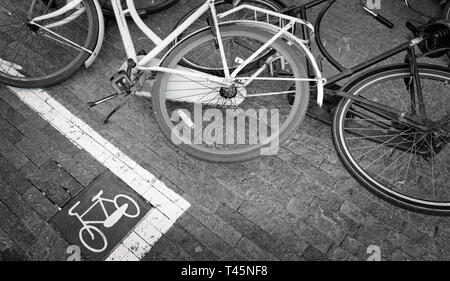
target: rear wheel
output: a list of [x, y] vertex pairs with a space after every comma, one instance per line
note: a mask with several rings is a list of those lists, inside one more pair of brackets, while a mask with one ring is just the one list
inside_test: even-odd
[[[382, 198], [400, 207], [419, 212], [437, 215], [450, 215], [450, 72], [444, 68], [428, 66], [420, 66], [419, 71], [424, 97], [427, 116], [427, 129], [419, 129], [405, 122], [402, 118], [394, 119], [385, 116], [359, 102], [347, 99], [342, 100], [336, 110], [333, 123], [333, 138], [336, 150], [342, 162], [351, 175], [370, 191]], [[412, 105], [409, 91], [406, 86], [411, 79], [410, 69], [406, 64], [393, 67], [388, 67], [376, 70], [358, 79], [346, 90], [350, 94], [360, 96], [383, 105], [393, 107], [403, 112], [412, 114], [415, 110]]]
[[[278, 80], [272, 75], [267, 64], [262, 63], [259, 69], [240, 73], [230, 86], [219, 85], [204, 78], [197, 78], [165, 73], [158, 73], [152, 92], [153, 107], [158, 124], [162, 131], [175, 145], [194, 157], [213, 162], [233, 162], [247, 160], [263, 154], [273, 154], [277, 152], [279, 145], [293, 130], [297, 129], [305, 115], [309, 99], [308, 82]], [[162, 62], [162, 66], [200, 74], [202, 73], [179, 65], [180, 60], [187, 58], [201, 65], [212, 66], [222, 66], [218, 49], [207, 47], [214, 45], [215, 37], [207, 30], [190, 37], [178, 45]], [[225, 55], [228, 62], [232, 67], [238, 57], [245, 59], [274, 36], [272, 33], [245, 24], [229, 25], [219, 27], [225, 47]], [[297, 57], [302, 55], [296, 47], [283, 39], [279, 38], [270, 47], [274, 54], [270, 61], [274, 69], [284, 69], [287, 78], [307, 78], [305, 67]], [[292, 108], [286, 101], [287, 93], [293, 93], [295, 98]], [[260, 79], [249, 82], [248, 77], [254, 76]], [[241, 40], [244, 44], [235, 44], [234, 40]]]
[[34, 88], [51, 86], [68, 78], [82, 66], [96, 46], [99, 28], [97, 12], [93, 0], [85, 0], [79, 5], [70, 11], [58, 17], [33, 23], [29, 20], [47, 14], [67, 4], [67, 0], [56, 0], [48, 2], [38, 0], [33, 8], [30, 7], [33, 1], [23, 0], [2, 0], [0, 4], [0, 82], [12, 86]]

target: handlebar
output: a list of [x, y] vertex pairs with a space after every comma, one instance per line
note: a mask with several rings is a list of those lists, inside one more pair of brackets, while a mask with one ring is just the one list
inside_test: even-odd
[[79, 206], [78, 205], [82, 202], [78, 201], [68, 212], [70, 216], [74, 216], [78, 214], [77, 213], [73, 212], [75, 208]]

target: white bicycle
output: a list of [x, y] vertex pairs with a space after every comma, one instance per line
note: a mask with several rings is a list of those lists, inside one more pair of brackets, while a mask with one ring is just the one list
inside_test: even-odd
[[[100, 191], [92, 200], [93, 204], [81, 215], [73, 211], [81, 204], [78, 201], [68, 212], [70, 216], [75, 216], [80, 221], [83, 226], [79, 232], [79, 239], [86, 248], [95, 253], [103, 252], [108, 247], [108, 242], [104, 233], [94, 225], [102, 225], [107, 228], [110, 228], [120, 221], [122, 217], [134, 218], [138, 217], [140, 213], [140, 209], [137, 203], [130, 197], [126, 195], [117, 195], [113, 200], [102, 198], [103, 191]], [[99, 205], [106, 219], [93, 221], [91, 220], [84, 220], [84, 218], [90, 214], [93, 209]], [[115, 211], [109, 214], [104, 202], [112, 203], [115, 208]], [[90, 244], [95, 242], [95, 245]], [[90, 239], [86, 239], [87, 236]]]
[[[317, 102], [322, 104], [324, 80], [313, 56], [308, 47], [309, 41], [297, 38], [290, 32], [298, 25], [305, 26], [313, 35], [314, 29], [309, 22], [254, 6], [242, 5], [220, 14], [216, 14], [214, 0], [208, 0], [165, 39], [159, 37], [140, 19], [132, 0], [126, 0], [128, 8], [124, 9], [120, 0], [111, 0], [117, 22], [128, 59], [126, 70], [119, 71], [111, 80], [116, 93], [90, 105], [94, 106], [123, 94], [128, 95], [140, 90], [146, 80], [151, 79], [153, 83], [151, 93], [154, 113], [160, 129], [177, 146], [191, 155], [208, 161], [227, 162], [241, 161], [259, 156], [275, 142], [281, 142], [294, 130], [298, 128], [306, 113], [311, 85], [317, 88]], [[47, 87], [63, 81], [83, 66], [89, 67], [95, 59], [102, 45], [104, 26], [99, 1], [93, 0], [51, 1], [32, 0], [0, 0], [0, 82], [17, 87]], [[131, 17], [143, 33], [157, 45], [146, 56], [139, 56], [135, 49], [126, 20], [127, 16]], [[184, 31], [209, 10], [210, 26], [186, 36], [183, 40], [177, 40]], [[272, 18], [268, 23], [246, 20], [226, 21], [228, 16], [245, 11], [255, 14], [255, 19], [263, 17]], [[173, 42], [177, 42], [159, 61], [154, 58]], [[286, 101], [288, 95], [296, 96], [292, 106]], [[230, 120], [221, 120], [220, 114], [232, 115]], [[315, 74], [309, 77], [306, 70], [308, 64]], [[198, 117], [198, 104], [205, 114]], [[185, 61], [190, 62], [195, 68], [188, 66]], [[197, 69], [207, 69], [215, 71], [201, 71]]]

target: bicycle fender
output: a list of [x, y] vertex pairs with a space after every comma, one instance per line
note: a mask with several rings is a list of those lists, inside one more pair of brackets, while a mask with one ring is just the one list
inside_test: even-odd
[[[308, 60], [313, 68], [317, 81], [317, 103], [320, 107], [323, 105], [324, 93], [324, 88], [326, 81], [322, 76], [320, 69], [314, 56], [309, 49], [301, 39], [297, 37], [290, 33], [284, 33], [284, 38], [295, 44], [296, 47], [304, 51]], [[262, 22], [258, 22], [245, 20], [237, 20], [235, 21], [220, 22], [219, 26], [226, 25], [242, 24], [251, 25], [261, 28], [272, 33], [277, 33], [280, 31], [280, 27], [270, 24]], [[164, 61], [171, 52], [175, 48], [179, 45], [186, 40], [199, 33], [209, 29], [209, 27], [205, 27], [187, 36], [177, 43], [164, 55], [159, 64], [159, 66], [162, 66]]]
[[102, 10], [98, 0], [93, 0], [93, 1], [95, 5], [98, 16], [98, 23], [99, 29], [96, 47], [95, 48], [91, 56], [86, 60], [84, 64], [85, 68], [89, 68], [93, 63], [96, 59], [102, 47], [104, 39], [105, 33], [105, 29], [104, 18]]
[[[317, 80], [317, 103], [320, 107], [323, 105], [324, 93], [324, 87], [327, 81], [323, 77], [317, 62], [314, 56], [310, 50], [305, 44], [304, 40], [302, 40], [291, 33], [287, 32], [282, 36], [286, 39], [296, 45], [296, 47], [304, 51], [308, 60], [312, 67], [314, 71], [315, 77]], [[256, 27], [262, 28], [267, 31], [276, 34], [282, 29], [279, 27], [268, 23], [262, 22], [258, 22], [246, 20], [239, 20], [237, 21], [228, 22], [226, 23], [240, 24], [238, 23], [248, 24], [252, 24]]]

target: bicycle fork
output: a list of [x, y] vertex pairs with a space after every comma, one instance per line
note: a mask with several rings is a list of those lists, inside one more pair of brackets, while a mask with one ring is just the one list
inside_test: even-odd
[[422, 116], [422, 117], [426, 117], [426, 110], [424, 100], [421, 83], [417, 63], [417, 57], [413, 46], [409, 46], [407, 54], [407, 62], [409, 63], [410, 67], [411, 78], [407, 86], [410, 94], [411, 100], [411, 111], [414, 115], [418, 114]]

